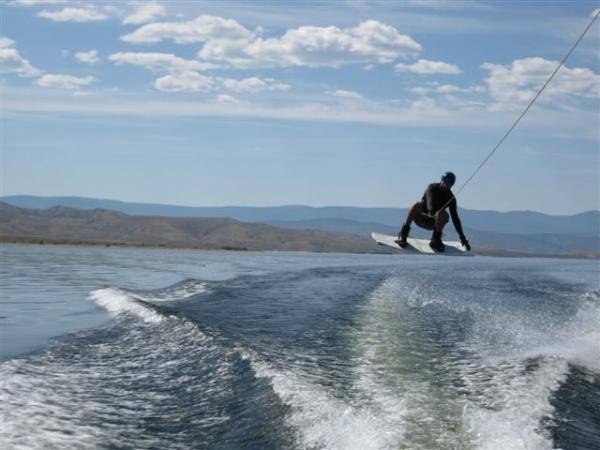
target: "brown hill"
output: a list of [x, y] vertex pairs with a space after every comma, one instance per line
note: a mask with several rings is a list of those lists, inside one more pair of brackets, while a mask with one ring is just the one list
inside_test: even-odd
[[368, 252], [387, 253], [386, 249], [377, 245], [370, 239], [348, 234], [341, 234], [315, 230], [297, 230], [285, 229], [260, 223], [241, 222], [233, 219], [213, 218], [190, 218], [147, 216], [132, 216], [122, 213], [103, 209], [83, 210], [58, 206], [44, 210], [24, 209], [0, 202], [0, 234], [4, 240], [22, 240], [45, 239], [67, 243], [88, 242], [157, 245], [211, 249], [284, 250], [295, 251], [340, 252]]

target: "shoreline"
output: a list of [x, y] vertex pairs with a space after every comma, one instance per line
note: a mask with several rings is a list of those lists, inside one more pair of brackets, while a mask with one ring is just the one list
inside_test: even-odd
[[31, 245], [35, 245], [44, 246], [49, 245], [71, 247], [100, 247], [109, 248], [113, 247], [122, 248], [168, 249], [195, 250], [216, 251], [214, 250], [227, 251], [271, 251], [269, 250], [256, 250], [245, 247], [225, 246], [203, 246], [181, 245], [158, 243], [138, 243], [107, 241], [73, 240], [32, 236], [4, 236], [0, 235], [0, 244]]
[[[253, 252], [261, 252], [282, 251], [273, 249], [250, 249], [246, 247], [224, 246], [204, 246], [182, 245], [159, 243], [137, 243], [106, 241], [73, 240], [33, 236], [6, 236], [0, 235], [0, 244], [51, 246], [78, 247], [131, 248], [181, 250], [218, 251]], [[517, 252], [499, 249], [482, 248], [473, 250], [473, 256], [479, 256], [509, 258], [537, 258], [560, 259], [593, 260], [600, 260], [600, 254], [548, 254]], [[366, 254], [395, 255], [393, 251], [389, 253], [363, 252], [332, 252], [326, 251], [318, 252], [306, 250], [285, 250], [289, 252], [326, 253]]]

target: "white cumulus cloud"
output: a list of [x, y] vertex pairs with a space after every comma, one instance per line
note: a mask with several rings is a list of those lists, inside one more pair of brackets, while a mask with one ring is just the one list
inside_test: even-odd
[[166, 14], [166, 10], [165, 6], [160, 4], [156, 2], [134, 2], [133, 4], [136, 8], [134, 13], [125, 17], [122, 23], [125, 24], [138, 24], [150, 22]]
[[396, 28], [374, 20], [363, 21], [355, 27], [348, 28], [304, 26], [288, 30], [279, 37], [263, 38], [261, 28], [251, 31], [234, 20], [216, 16], [202, 15], [194, 20], [175, 22], [161, 22], [144, 25], [133, 32], [121, 37], [123, 41], [133, 44], [149, 44], [170, 40], [179, 44], [203, 43], [198, 55], [203, 60], [238, 68], [259, 68], [300, 66], [315, 67], [339, 67], [346, 64], [358, 63], [363, 64], [377, 64], [388, 63], [400, 58], [416, 56], [421, 50], [421, 46], [409, 36], [400, 33]]
[[424, 97], [419, 99], [412, 102], [410, 106], [412, 110], [424, 112], [425, 111], [435, 110], [437, 106], [436, 100], [428, 97]]
[[388, 63], [400, 58], [417, 55], [421, 50], [421, 46], [410, 37], [399, 33], [397, 29], [374, 20], [367, 20], [352, 28], [302, 26], [298, 28], [288, 30], [280, 37], [264, 39], [255, 35], [245, 39], [208, 39], [197, 55], [203, 59], [239, 68], [258, 68], [299, 66], [316, 67], [339, 67], [346, 64], [361, 63], [361, 64]]
[[98, 51], [96, 50], [89, 50], [91, 51], [83, 52], [76, 52], [74, 56], [77, 60], [86, 64], [93, 65], [100, 63], [101, 61], [100, 57], [98, 55]]
[[450, 1], [430, 0], [403, 0], [401, 4], [403, 6], [412, 7], [416, 8], [416, 7], [429, 9], [448, 10], [489, 10], [493, 8], [492, 6], [481, 2], [476, 2], [472, 0], [454, 0]]
[[75, 90], [72, 94], [73, 96], [78, 97], [87, 97], [92, 95], [92, 93], [87, 91], [83, 91]]
[[214, 81], [211, 77], [207, 77], [192, 71], [185, 71], [178, 73], [173, 73], [157, 79], [155, 82], [155, 88], [161, 91], [168, 92], [206, 92], [214, 89]]
[[238, 80], [234, 79], [216, 78], [202, 75], [198, 72], [216, 67], [213, 64], [195, 60], [189, 60], [167, 53], [119, 52], [108, 56], [108, 59], [118, 65], [128, 64], [139, 66], [154, 72], [163, 72], [167, 74], [155, 80], [154, 86], [159, 90], [166, 92], [178, 92], [182, 91], [195, 92], [203, 92], [224, 89], [240, 93], [254, 93], [264, 91], [285, 91], [290, 89], [290, 85], [278, 81], [272, 78], [265, 78], [251, 77]]
[[8, 4], [12, 6], [28, 6], [26, 7], [33, 6], [43, 5], [62, 4], [68, 3], [73, 0], [11, 0]]
[[416, 87], [412, 87], [408, 89], [411, 92], [418, 95], [425, 95], [431, 92], [432, 89], [429, 87], [418, 86]]
[[436, 87], [435, 90], [436, 92], [445, 94], [468, 93], [481, 93], [486, 89], [482, 86], [476, 86], [462, 87], [450, 84], [445, 84]]
[[150, 70], [181, 71], [202, 71], [213, 67], [213, 65], [194, 60], [188, 60], [168, 53], [119, 52], [110, 55], [108, 59], [112, 61], [117, 65], [128, 64], [140, 66]]
[[217, 101], [220, 103], [225, 103], [234, 104], [239, 103], [239, 100], [229, 95], [225, 94], [221, 94], [217, 96]]
[[192, 21], [170, 22], [161, 22], [148, 24], [141, 27], [129, 34], [122, 36], [121, 39], [127, 43], [136, 44], [158, 43], [164, 40], [171, 40], [179, 44], [187, 44], [204, 42], [210, 39], [225, 39], [229, 40], [246, 39], [251, 36], [251, 32], [234, 20], [221, 18], [216, 16], [202, 15]]
[[445, 84], [445, 85], [438, 86], [435, 90], [440, 93], [449, 94], [464, 92], [465, 92], [465, 89], [458, 86], [449, 84]]
[[43, 87], [67, 89], [74, 90], [84, 86], [86, 86], [97, 80], [91, 76], [82, 77], [60, 74], [46, 74], [37, 80], [37, 84]]
[[15, 41], [6, 37], [0, 37], [0, 65], [3, 73], [14, 73], [23, 77], [33, 77], [41, 75], [41, 71], [32, 66], [28, 60], [22, 57], [16, 48], [14, 48]]
[[15, 41], [7, 37], [3, 36], [1, 37], [0, 38], [0, 48], [4, 49], [5, 48], [10, 48], [14, 46], [15, 42]]
[[423, 59], [419, 59], [418, 61], [412, 64], [397, 64], [394, 68], [396, 72], [411, 72], [421, 74], [458, 74], [463, 71], [458, 66], [444, 62], [438, 61], [434, 61]]
[[[497, 108], [504, 109], [518, 108], [530, 100], [558, 65], [558, 61], [550, 61], [540, 57], [531, 57], [515, 60], [509, 65], [504, 65], [488, 63], [484, 63], [481, 67], [489, 72], [488, 76], [485, 80], [490, 94]], [[586, 98], [595, 98], [599, 97], [600, 76], [587, 68], [569, 68], [563, 66], [544, 92], [542, 100], [555, 99], [559, 97], [575, 96]]]
[[59, 22], [90, 22], [107, 20], [108, 16], [92, 7], [80, 8], [66, 7], [59, 11], [54, 11], [44, 10], [38, 13], [39, 17]]
[[271, 78], [262, 79], [255, 77], [251, 77], [240, 80], [228, 79], [223, 81], [223, 85], [228, 89], [235, 92], [241, 92], [254, 93], [262, 91], [285, 91], [290, 89], [290, 85], [279, 82]]
[[430, 82], [423, 85], [411, 87], [406, 90], [414, 94], [423, 96], [437, 93], [440, 94], [456, 96], [471, 96], [474, 94], [480, 94], [486, 92], [486, 87], [483, 85], [459, 86], [451, 84], [441, 84], [438, 82]]
[[344, 90], [337, 90], [330, 92], [326, 92], [334, 96], [344, 98], [359, 99], [363, 96], [359, 93], [354, 91]]

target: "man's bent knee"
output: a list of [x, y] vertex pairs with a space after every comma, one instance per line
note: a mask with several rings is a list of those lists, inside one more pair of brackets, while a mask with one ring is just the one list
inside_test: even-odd
[[416, 203], [412, 205], [407, 214], [407, 218], [406, 219], [405, 224], [409, 225], [418, 218], [422, 211], [422, 204], [420, 203]]
[[416, 202], [418, 203], [414, 203], [411, 207], [410, 210], [419, 213], [423, 212], [422, 211], [422, 203], [420, 202]]

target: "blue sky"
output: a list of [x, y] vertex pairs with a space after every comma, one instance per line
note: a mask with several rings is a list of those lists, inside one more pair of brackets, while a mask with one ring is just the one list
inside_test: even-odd
[[[437, 180], [442, 172], [452, 169], [462, 183], [485, 157], [590, 20], [598, 1], [538, 2], [405, 1], [401, 2], [204, 2], [194, 1], [144, 2], [8, 0], [2, 3], [2, 194], [73, 195], [200, 206], [227, 205], [260, 206], [290, 204], [376, 206], [407, 206], [419, 198], [428, 183]], [[599, 208], [599, 148], [600, 34], [597, 22], [544, 94], [490, 162], [459, 196], [459, 206], [473, 209], [528, 210], [565, 214]]]

